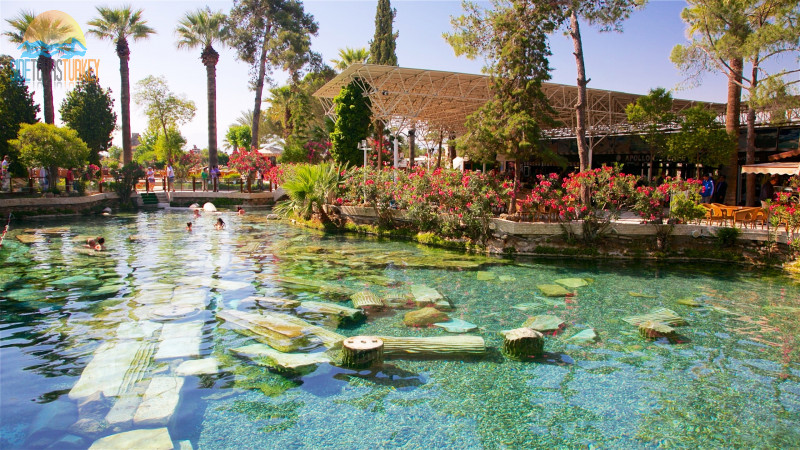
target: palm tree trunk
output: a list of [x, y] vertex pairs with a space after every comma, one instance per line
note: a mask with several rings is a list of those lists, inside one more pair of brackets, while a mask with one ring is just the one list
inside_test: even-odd
[[[253, 121], [251, 127], [251, 148], [259, 149], [259, 122], [260, 118], [262, 97], [265, 76], [267, 49], [267, 45], [266, 41], [262, 45], [261, 54], [259, 58], [259, 66], [258, 77], [256, 81], [255, 92], [256, 90], [253, 113]], [[266, 30], [263, 36], [268, 36], [270, 26], [268, 25]]]
[[54, 112], [53, 89], [53, 80], [52, 73], [54, 66], [54, 62], [51, 56], [42, 54], [40, 54], [37, 61], [37, 68], [41, 71], [43, 87], [44, 115], [45, 123], [50, 124], [54, 124]]
[[211, 167], [218, 165], [217, 131], [216, 114], [216, 65], [219, 59], [219, 55], [210, 45], [205, 48], [201, 57], [206, 66], [207, 78], [208, 125], [208, 138], [209, 164]]
[[127, 40], [123, 38], [119, 38], [117, 42], [116, 49], [120, 62], [121, 92], [121, 110], [122, 132], [123, 162], [124, 166], [132, 162], [131, 130], [130, 117], [130, 93], [129, 66], [128, 66], [130, 51], [128, 45]]
[[743, 67], [743, 60], [739, 58], [730, 61], [730, 66], [733, 72], [729, 74], [727, 103], [726, 114], [726, 130], [733, 139], [736, 144], [736, 151], [732, 154], [725, 171], [728, 188], [724, 202], [731, 205], [737, 205], [738, 185], [739, 181], [738, 170], [741, 97], [741, 87]]
[[[586, 87], [588, 80], [586, 79], [584, 57], [582, 49], [582, 44], [577, 14], [573, 8], [570, 15], [570, 29], [569, 33], [573, 41], [577, 72], [578, 99], [575, 105], [576, 119], [576, 126], [575, 130], [579, 156], [579, 168], [581, 172], [588, 170], [590, 165], [589, 156], [589, 151], [586, 140], [586, 108], [587, 100]], [[589, 204], [589, 196], [588, 189], [582, 187], [581, 192], [581, 200], [583, 204]]]

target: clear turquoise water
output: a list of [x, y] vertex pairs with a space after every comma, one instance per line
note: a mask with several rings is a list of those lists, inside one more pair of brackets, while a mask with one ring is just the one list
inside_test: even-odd
[[[800, 443], [800, 285], [777, 273], [720, 264], [676, 265], [619, 264], [557, 260], [484, 260], [481, 270], [512, 277], [514, 281], [478, 281], [476, 269], [441, 268], [446, 262], [470, 257], [406, 243], [324, 235], [265, 220], [262, 214], [223, 215], [229, 227], [215, 232], [212, 216], [196, 219], [194, 233], [186, 233], [187, 212], [160, 212], [108, 218], [68, 219], [57, 222], [14, 222], [0, 256], [0, 448], [45, 448], [64, 438], [78, 447], [89, 447], [95, 439], [130, 427], [82, 435], [70, 427], [79, 417], [76, 404], [67, 395], [102, 342], [115, 340], [119, 323], [145, 320], [152, 308], [188, 295], [206, 306], [185, 320], [203, 321], [201, 357], [215, 356], [222, 366], [216, 375], [187, 376], [168, 432], [174, 442], [189, 440], [195, 448], [522, 448], [553, 446], [793, 448]], [[256, 342], [215, 319], [217, 310], [248, 308], [241, 300], [253, 294], [326, 301], [318, 292], [288, 289], [274, 278], [287, 275], [329, 281], [357, 290], [406, 291], [412, 283], [438, 288], [457, 308], [450, 315], [476, 324], [491, 350], [485, 357], [437, 359], [392, 359], [376, 370], [353, 371], [325, 364], [306, 376], [282, 376], [231, 354], [228, 349]], [[500, 330], [520, 327], [529, 314], [554, 313], [568, 324], [562, 332], [547, 338], [544, 359], [525, 362], [510, 361], [499, 354]], [[657, 307], [669, 307], [688, 320], [677, 341], [646, 341], [621, 318]], [[404, 310], [373, 315], [360, 325], [337, 330], [344, 335], [446, 336], [439, 328], [409, 329], [402, 324]], [[535, 286], [565, 277], [593, 278], [591, 285], [577, 289], [575, 297], [546, 302]], [[108, 257], [86, 256], [76, 252], [81, 235], [105, 235]], [[25, 228], [57, 227], [69, 230], [28, 246], [13, 237]], [[143, 380], [172, 373], [182, 360], [147, 360]], [[576, 345], [566, 339], [590, 326], [600, 334], [600, 343]], [[706, 307], [694, 308], [675, 303], [682, 298], [699, 299]], [[541, 306], [525, 313], [511, 306], [535, 302]]]

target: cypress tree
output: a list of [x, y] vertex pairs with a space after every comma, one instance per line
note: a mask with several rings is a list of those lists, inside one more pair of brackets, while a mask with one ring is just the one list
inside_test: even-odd
[[8, 140], [15, 139], [22, 124], [31, 124], [38, 121], [37, 117], [40, 107], [34, 103], [32, 96], [24, 80], [14, 68], [11, 57], [4, 55], [0, 55], [0, 160], [7, 154], [10, 158], [10, 171], [17, 176], [25, 175], [25, 166], [19, 162], [19, 154], [17, 150], [8, 144]]
[[376, 64], [397, 66], [396, 45], [396, 39], [398, 36], [398, 32], [393, 32], [393, 22], [396, 15], [396, 10], [391, 8], [390, 0], [378, 0], [375, 22], [375, 32], [373, 40], [370, 43], [370, 54], [369, 63]]

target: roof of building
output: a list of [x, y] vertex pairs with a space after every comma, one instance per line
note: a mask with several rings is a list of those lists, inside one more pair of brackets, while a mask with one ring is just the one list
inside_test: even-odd
[[[489, 77], [484, 75], [358, 63], [353, 64], [314, 93], [322, 102], [328, 115], [334, 116], [333, 99], [343, 87], [354, 81], [360, 84], [370, 98], [373, 117], [403, 128], [420, 123], [450, 131], [460, 132], [464, 130], [465, 119], [491, 98]], [[587, 135], [604, 135], [631, 132], [625, 112], [625, 107], [643, 95], [606, 90], [587, 88]], [[543, 83], [543, 89], [551, 105], [557, 112], [561, 126], [547, 130], [548, 135], [553, 138], [574, 136], [575, 120], [575, 107], [578, 97], [578, 87], [553, 83]], [[725, 114], [725, 104], [676, 99], [672, 102], [676, 112], [698, 104], [705, 104], [718, 113]]]

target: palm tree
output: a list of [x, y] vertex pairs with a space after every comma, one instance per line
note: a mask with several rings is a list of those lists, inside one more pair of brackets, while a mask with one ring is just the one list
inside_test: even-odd
[[266, 114], [273, 123], [281, 125], [282, 131], [282, 138], [287, 139], [292, 133], [293, 129], [291, 121], [292, 117], [292, 106], [293, 94], [291, 86], [281, 86], [270, 89], [270, 97], [263, 101], [270, 104]]
[[147, 26], [147, 22], [142, 19], [142, 9], [133, 10], [129, 4], [118, 9], [103, 7], [96, 8], [100, 16], [87, 23], [92, 27], [88, 32], [96, 37], [114, 42], [116, 46], [116, 52], [120, 60], [122, 124], [123, 158], [123, 163], [128, 165], [132, 160], [130, 112], [130, 95], [129, 68], [128, 64], [130, 53], [128, 38], [135, 40], [144, 39], [155, 33], [155, 30]]
[[221, 12], [211, 12], [210, 7], [205, 9], [199, 9], [192, 13], [188, 13], [180, 21], [176, 31], [180, 39], [177, 43], [178, 48], [194, 49], [202, 46], [201, 61], [206, 66], [207, 84], [208, 118], [208, 134], [209, 166], [218, 166], [217, 145], [216, 100], [216, 65], [219, 59], [219, 54], [213, 47], [214, 42], [223, 43], [230, 37], [230, 31], [225, 14]]
[[64, 41], [75, 32], [71, 24], [63, 23], [60, 17], [46, 14], [37, 15], [32, 11], [22, 10], [16, 18], [5, 20], [14, 30], [3, 33], [12, 43], [22, 45], [26, 50], [38, 54], [37, 67], [42, 73], [44, 113], [45, 123], [54, 124], [53, 79], [51, 74], [54, 67], [53, 54], [65, 53], [69, 47]]
[[342, 71], [348, 68], [351, 64], [358, 63], [366, 63], [369, 58], [369, 51], [366, 47], [358, 48], [352, 48], [346, 47], [343, 49], [339, 49], [339, 59], [334, 59], [330, 61], [334, 64], [334, 69]]
[[323, 163], [316, 165], [298, 165], [287, 180], [283, 183], [282, 187], [286, 192], [289, 199], [275, 204], [274, 210], [277, 214], [287, 217], [297, 216], [306, 220], [310, 219], [315, 213], [323, 224], [330, 223], [330, 218], [324, 210], [324, 205], [330, 203], [332, 194], [337, 188], [340, 178], [341, 167], [331, 163]]

